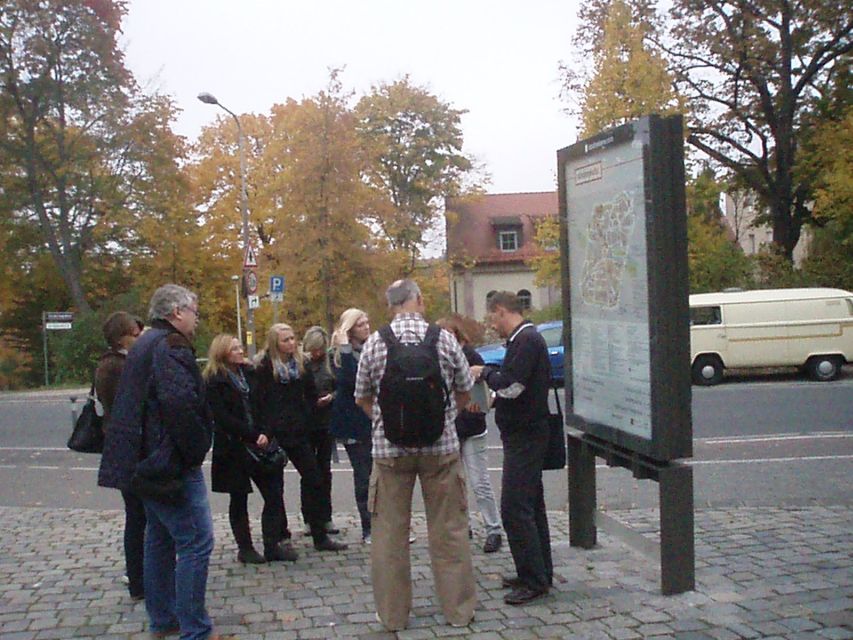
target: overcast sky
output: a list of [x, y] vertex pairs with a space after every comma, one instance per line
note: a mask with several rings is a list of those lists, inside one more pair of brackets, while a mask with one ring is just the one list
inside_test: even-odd
[[272, 104], [313, 95], [326, 86], [329, 67], [346, 67], [341, 80], [359, 96], [381, 81], [393, 81], [405, 74], [456, 108], [469, 111], [462, 119], [466, 151], [485, 165], [492, 178], [489, 193], [551, 190], [556, 188], [556, 150], [576, 141], [576, 128], [559, 99], [558, 60], [571, 60], [570, 40], [574, 27], [577, 1], [539, 0], [364, 0], [360, 2], [335, 0], [131, 0], [123, 29], [128, 66], [141, 84], [172, 95], [182, 110], [175, 131], [192, 139], [222, 111], [195, 99], [199, 92], [209, 91], [235, 113], [268, 113]]

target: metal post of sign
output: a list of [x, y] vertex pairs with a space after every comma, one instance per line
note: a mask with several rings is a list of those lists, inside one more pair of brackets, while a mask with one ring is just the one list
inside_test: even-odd
[[239, 275], [234, 275], [230, 277], [234, 283], [235, 287], [236, 310], [237, 328], [237, 339], [242, 343], [242, 329], [240, 293], [240, 289], [239, 285], [240, 277]]
[[42, 315], [43, 346], [44, 350], [44, 364], [45, 386], [49, 386], [48, 351], [48, 342], [46, 320], [46, 314], [43, 310]]

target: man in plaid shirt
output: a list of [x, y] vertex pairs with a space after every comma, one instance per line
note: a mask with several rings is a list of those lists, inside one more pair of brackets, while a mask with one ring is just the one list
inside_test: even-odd
[[[356, 380], [355, 400], [373, 421], [373, 470], [370, 480], [368, 506], [372, 515], [372, 542], [371, 549], [372, 581], [378, 617], [389, 631], [406, 629], [412, 601], [410, 558], [408, 541], [414, 480], [419, 477], [426, 509], [430, 557], [438, 597], [447, 622], [456, 627], [466, 626], [472, 621], [476, 598], [468, 530], [466, 485], [459, 453], [460, 447], [455, 428], [456, 405], [466, 406], [473, 380], [460, 346], [451, 334], [442, 329], [437, 346], [442, 376], [448, 388], [454, 392], [445, 411], [443, 433], [435, 443], [426, 447], [404, 448], [394, 445], [385, 438], [382, 417], [377, 398], [386, 363], [387, 347], [377, 331], [364, 343]], [[394, 317], [390, 325], [397, 339], [404, 344], [423, 341], [429, 324], [423, 318], [424, 302], [417, 284], [411, 280], [397, 280], [386, 290], [386, 299]]]

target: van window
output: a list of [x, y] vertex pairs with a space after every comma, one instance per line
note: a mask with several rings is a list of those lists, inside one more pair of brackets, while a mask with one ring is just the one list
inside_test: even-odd
[[719, 306], [711, 306], [707, 307], [690, 307], [690, 322], [691, 326], [696, 325], [712, 325], [721, 324], [721, 311]]

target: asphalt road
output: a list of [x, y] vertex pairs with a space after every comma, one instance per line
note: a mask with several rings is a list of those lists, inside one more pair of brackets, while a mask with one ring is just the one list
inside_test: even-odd
[[[853, 504], [853, 374], [848, 367], [842, 379], [831, 383], [814, 383], [789, 374], [729, 379], [719, 387], [693, 388], [694, 452], [693, 464], [696, 508], [722, 506]], [[0, 505], [75, 507], [97, 509], [121, 509], [119, 493], [96, 487], [97, 456], [72, 453], [64, 446], [71, 427], [70, 391], [35, 394], [0, 393]], [[657, 506], [657, 484], [633, 479], [629, 472], [598, 465], [598, 501], [601, 509]], [[341, 462], [334, 465], [334, 504], [336, 511], [354, 511], [351, 474], [341, 446]], [[550, 509], [563, 509], [567, 500], [567, 473], [549, 471], [546, 475], [546, 500]], [[489, 431], [489, 459], [495, 491], [499, 494], [501, 451], [495, 427]], [[298, 501], [298, 475], [288, 466], [285, 478], [287, 511], [292, 514]], [[215, 511], [227, 512], [227, 496], [213, 494], [212, 504]], [[260, 510], [260, 499], [251, 500], [252, 510]]]

